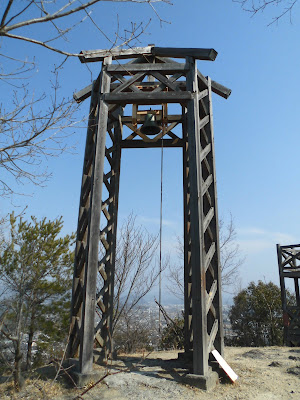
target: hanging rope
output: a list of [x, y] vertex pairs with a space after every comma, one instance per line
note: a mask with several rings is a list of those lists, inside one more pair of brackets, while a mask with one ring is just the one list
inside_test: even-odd
[[[161, 277], [162, 271], [162, 211], [163, 191], [163, 158], [164, 152], [163, 141], [163, 137], [162, 135], [161, 144], [162, 142], [161, 149], [161, 175], [160, 206], [160, 245], [159, 266], [159, 303], [161, 306], [161, 285], [162, 281]], [[161, 308], [159, 308], [159, 335], [161, 332]], [[163, 135], [164, 133], [164, 120], [162, 125]], [[163, 118], [164, 116], [164, 111], [163, 113]]]

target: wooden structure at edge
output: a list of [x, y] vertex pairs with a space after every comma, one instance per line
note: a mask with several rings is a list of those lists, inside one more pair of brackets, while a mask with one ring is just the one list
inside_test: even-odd
[[[210, 353], [214, 348], [223, 356], [223, 332], [217, 202], [212, 104], [212, 90], [226, 99], [231, 90], [203, 76], [197, 69], [196, 59], [214, 60], [217, 54], [214, 49], [168, 49], [150, 46], [118, 52], [99, 50], [82, 53], [81, 62], [103, 61], [101, 73], [94, 83], [75, 94], [74, 98], [79, 102], [90, 96], [91, 100], [82, 178], [73, 283], [70, 338], [68, 353], [70, 357], [79, 357], [79, 372], [88, 373], [92, 371], [93, 353], [97, 350], [105, 356], [112, 352], [112, 334], [114, 276], [121, 154], [123, 149], [161, 147], [163, 141], [164, 148], [181, 147], [183, 155], [184, 233], [184, 296], [185, 318], [185, 352], [193, 358], [193, 373], [204, 376], [208, 374]], [[140, 129], [146, 114], [139, 110], [142, 105], [151, 105], [156, 111], [158, 122], [164, 127], [160, 133], [152, 137], [143, 134]], [[180, 114], [168, 114], [168, 103], [180, 104]], [[132, 105], [132, 115], [123, 115], [124, 106]], [[121, 58], [132, 58], [127, 64], [118, 62]], [[181, 126], [180, 134], [172, 132], [177, 125]], [[169, 56], [183, 59], [182, 63], [169, 58]]]
[[[283, 313], [284, 335], [284, 344], [287, 346], [300, 346], [300, 294], [299, 290], [300, 270], [300, 244], [282, 246], [277, 243], [277, 251], [279, 271], [280, 282]], [[293, 280], [295, 293], [295, 304], [289, 304], [289, 300], [287, 296], [286, 287], [286, 279]]]

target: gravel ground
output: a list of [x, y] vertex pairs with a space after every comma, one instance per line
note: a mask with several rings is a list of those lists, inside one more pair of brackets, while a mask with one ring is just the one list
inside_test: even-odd
[[[141, 361], [143, 354], [137, 354], [121, 357], [118, 361], [114, 362], [110, 371], [112, 375], [107, 376], [102, 382], [94, 387], [81, 397], [85, 400], [160, 400], [166, 399], [179, 400], [261, 400], [300, 399], [300, 348], [272, 347], [264, 348], [225, 348], [225, 359], [237, 374], [239, 378], [236, 383], [221, 383], [210, 393], [180, 383], [179, 378], [184, 372], [176, 360], [178, 352], [155, 352], [148, 355], [146, 359]], [[45, 382], [40, 379], [27, 380], [27, 386], [21, 393], [14, 395], [11, 389], [12, 384], [0, 384], [0, 400], [17, 399], [73, 400], [85, 390], [68, 388], [58, 382], [52, 383], [49, 379]], [[104, 375], [106, 371], [103, 367], [98, 367], [99, 373]]]

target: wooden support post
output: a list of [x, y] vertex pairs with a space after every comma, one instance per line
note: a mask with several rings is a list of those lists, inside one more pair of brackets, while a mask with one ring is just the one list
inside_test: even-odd
[[82, 300], [83, 296], [85, 271], [87, 259], [86, 255], [87, 251], [87, 242], [89, 218], [89, 212], [91, 204], [91, 178], [93, 174], [94, 163], [95, 145], [97, 126], [96, 120], [98, 115], [99, 85], [99, 81], [94, 81], [92, 91], [90, 107], [84, 158], [83, 167], [80, 199], [78, 221], [75, 255], [72, 295], [71, 311], [70, 336], [68, 347], [68, 357], [78, 356], [81, 335], [82, 311]]
[[109, 195], [112, 200], [108, 207], [108, 213], [111, 218], [108, 223], [110, 227], [107, 236], [107, 241], [109, 245], [109, 259], [106, 265], [105, 271], [107, 275], [107, 289], [103, 297], [103, 302], [105, 307], [105, 311], [102, 316], [102, 317], [106, 322], [101, 330], [101, 336], [106, 344], [106, 348], [104, 349], [104, 353], [105, 358], [112, 356], [113, 348], [112, 338], [113, 332], [113, 309], [114, 287], [115, 264], [116, 254], [117, 225], [118, 217], [119, 184], [120, 176], [121, 154], [122, 128], [121, 117], [122, 109], [121, 107], [119, 110], [119, 118], [117, 127], [114, 130], [114, 147], [115, 149], [112, 154], [112, 160], [113, 164], [112, 169], [112, 177], [110, 183], [111, 191]]
[[211, 168], [213, 180], [209, 194], [211, 199], [210, 210], [213, 211], [213, 216], [210, 223], [210, 228], [212, 235], [211, 242], [215, 243], [216, 250], [212, 260], [212, 264], [214, 275], [213, 279], [217, 284], [217, 289], [213, 299], [213, 303], [216, 313], [216, 314], [213, 318], [210, 312], [210, 318], [212, 318], [211, 327], [217, 319], [218, 323], [218, 330], [214, 344], [215, 349], [224, 357], [224, 333], [223, 326], [222, 303], [222, 291], [221, 270], [220, 259], [219, 236], [218, 204], [217, 203], [217, 189], [216, 178], [215, 157], [214, 138], [213, 119], [212, 96], [211, 80], [208, 76], [208, 95], [204, 100], [208, 110], [209, 116], [209, 124], [207, 127], [206, 132], [211, 150], [207, 155], [207, 160]]
[[193, 341], [192, 324], [192, 281], [191, 258], [191, 251], [190, 240], [191, 242], [190, 234], [191, 236], [190, 226], [191, 222], [190, 217], [190, 193], [189, 170], [189, 153], [188, 148], [187, 125], [187, 113], [186, 107], [182, 107], [183, 123], [182, 121], [183, 143], [183, 194], [184, 216], [184, 311], [184, 347], [186, 355], [188, 356], [193, 346], [192, 339]]
[[79, 372], [85, 374], [92, 372], [93, 358], [94, 336], [95, 313], [96, 293], [96, 283], [98, 271], [99, 230], [102, 199], [102, 189], [105, 149], [105, 143], [107, 127], [108, 111], [108, 105], [102, 99], [102, 94], [107, 93], [110, 88], [110, 78], [106, 71], [106, 66], [112, 59], [110, 58], [104, 60], [104, 64], [101, 75], [100, 82], [100, 97], [98, 115], [98, 129], [96, 141], [94, 168], [92, 179], [91, 204], [89, 228], [87, 244], [88, 248], [87, 261], [87, 265], [85, 271], [83, 294], [83, 304], [81, 328], [81, 341], [79, 363]]
[[192, 289], [192, 317], [193, 339], [193, 370], [194, 374], [207, 376], [208, 368], [207, 328], [205, 300], [206, 286], [204, 263], [203, 245], [204, 241], [202, 220], [203, 218], [202, 192], [200, 152], [201, 152], [200, 137], [199, 102], [198, 95], [197, 72], [196, 64], [194, 59], [187, 57], [187, 63], [189, 66], [189, 71], [186, 78], [187, 82], [187, 88], [193, 95], [193, 100], [189, 101], [187, 105], [187, 125], [188, 145], [189, 163], [191, 167], [189, 170], [190, 194], [191, 248]]

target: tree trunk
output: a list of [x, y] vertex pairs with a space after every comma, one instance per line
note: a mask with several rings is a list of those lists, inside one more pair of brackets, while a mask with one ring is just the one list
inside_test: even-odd
[[21, 363], [22, 357], [21, 346], [21, 342], [19, 337], [18, 339], [15, 343], [15, 358], [13, 375], [14, 379], [14, 386], [16, 391], [20, 391], [24, 384], [24, 380], [21, 373]]
[[30, 370], [32, 361], [32, 350], [34, 331], [34, 326], [35, 316], [35, 312], [33, 311], [31, 315], [29, 330], [28, 337], [27, 348], [26, 367], [26, 371]]
[[21, 299], [19, 302], [19, 308], [17, 324], [16, 339], [14, 339], [15, 355], [14, 369], [13, 373], [14, 381], [14, 386], [16, 391], [20, 391], [24, 384], [24, 380], [21, 374], [21, 363], [22, 359], [21, 344], [21, 328], [23, 309], [23, 303]]

